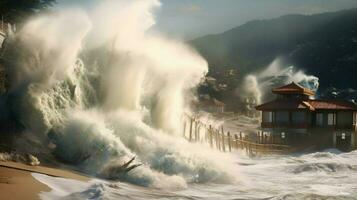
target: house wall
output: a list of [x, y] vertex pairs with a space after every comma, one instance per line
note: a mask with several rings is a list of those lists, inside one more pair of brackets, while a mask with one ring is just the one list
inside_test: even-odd
[[335, 126], [336, 122], [336, 112], [334, 111], [315, 111], [313, 114], [312, 126], [315, 127], [331, 127]]
[[324, 110], [320, 111], [313, 112], [305, 111], [263, 111], [262, 116], [262, 128], [274, 128], [285, 127], [293, 129], [298, 128], [321, 128], [325, 129], [346, 130], [355, 130], [357, 123], [357, 112], [349, 111], [329, 111]]
[[287, 111], [275, 111], [275, 118], [274, 122], [277, 124], [285, 124], [289, 123], [289, 112]]
[[286, 127], [294, 129], [305, 129], [310, 123], [311, 119], [311, 115], [309, 112], [305, 111], [290, 111], [284, 110], [286, 111], [263, 111], [262, 114], [262, 127], [265, 128], [270, 128], [274, 127], [277, 128], [282, 127]]
[[344, 111], [340, 112], [337, 112], [336, 121], [336, 123], [337, 127], [341, 128], [350, 127], [353, 125], [353, 112], [351, 111]]
[[294, 124], [299, 125], [305, 123], [306, 123], [307, 119], [307, 116], [305, 111], [295, 111], [291, 112], [291, 123]]
[[[329, 111], [323, 110], [325, 111], [317, 111], [313, 113], [312, 126], [315, 127], [337, 129], [350, 129], [352, 128], [354, 123], [355, 123], [355, 115], [353, 111], [339, 111], [333, 110]], [[319, 124], [319, 117], [318, 115], [322, 116], [322, 124]]]

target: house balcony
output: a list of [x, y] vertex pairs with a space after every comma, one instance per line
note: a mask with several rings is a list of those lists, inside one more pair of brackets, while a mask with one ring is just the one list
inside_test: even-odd
[[357, 131], [357, 126], [355, 125], [342, 125], [318, 126], [310, 125], [306, 123], [293, 124], [291, 123], [280, 123], [266, 122], [262, 122], [261, 125], [262, 128], [277, 128], [296, 129], [311, 129], [309, 128], [324, 130], [328, 130], [335, 131], [333, 130], [343, 131], [341, 130], [350, 131]]
[[305, 129], [309, 128], [309, 124], [305, 123], [293, 123], [295, 124], [289, 123], [280, 123], [266, 122], [262, 122], [261, 125], [262, 128], [279, 128], [296, 129]]

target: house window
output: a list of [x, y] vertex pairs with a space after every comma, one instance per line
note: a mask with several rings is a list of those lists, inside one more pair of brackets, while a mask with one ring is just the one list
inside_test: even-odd
[[263, 111], [262, 121], [268, 123], [272, 123], [273, 121], [273, 113], [270, 111]]
[[277, 123], [281, 123], [286, 124], [284, 123], [289, 123], [289, 112], [287, 111], [277, 111], [275, 115], [276, 124]]
[[316, 116], [316, 125], [319, 126], [323, 126], [323, 113], [317, 113]]
[[334, 113], [328, 113], [327, 117], [328, 116], [327, 124], [330, 126], [332, 126], [336, 124], [336, 118]]

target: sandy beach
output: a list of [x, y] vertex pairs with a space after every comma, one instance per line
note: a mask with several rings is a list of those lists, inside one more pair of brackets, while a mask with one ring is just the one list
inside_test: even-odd
[[50, 191], [50, 188], [35, 179], [30, 173], [38, 173], [56, 177], [60, 177], [73, 179], [85, 181], [89, 180], [89, 178], [76, 172], [70, 171], [71, 170], [58, 169], [42, 166], [31, 166], [20, 163], [10, 162], [0, 162], [0, 199], [19, 200], [27, 199], [29, 200], [36, 199], [40, 199], [38, 194], [41, 192], [46, 192]]

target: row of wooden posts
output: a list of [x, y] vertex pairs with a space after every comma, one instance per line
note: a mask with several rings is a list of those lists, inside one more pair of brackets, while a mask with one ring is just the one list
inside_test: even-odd
[[[235, 149], [241, 149], [246, 151], [250, 155], [255, 155], [261, 153], [280, 153], [284, 152], [289, 151], [290, 146], [278, 144], [259, 143], [250, 141], [246, 138], [244, 133], [241, 132], [237, 133], [232, 133], [229, 131], [225, 132], [223, 125], [218, 129], [213, 127], [212, 125], [208, 125], [192, 117], [188, 117], [188, 125], [186, 120], [184, 120], [183, 131], [183, 136], [191, 142], [205, 142], [209, 143], [210, 147], [225, 152], [230, 152]], [[260, 142], [265, 141], [269, 141], [266, 139], [266, 135], [259, 131]], [[188, 134], [187, 136], [186, 131], [188, 127]]]

